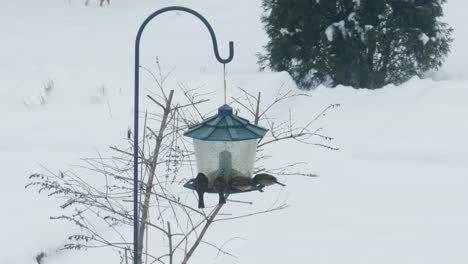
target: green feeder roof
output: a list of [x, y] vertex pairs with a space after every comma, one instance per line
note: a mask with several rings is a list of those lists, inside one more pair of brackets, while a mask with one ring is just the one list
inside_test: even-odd
[[268, 130], [250, 123], [249, 121], [233, 114], [233, 110], [229, 105], [225, 104], [218, 109], [218, 114], [208, 118], [202, 122], [190, 127], [184, 134], [185, 136], [206, 141], [238, 141], [263, 138]]

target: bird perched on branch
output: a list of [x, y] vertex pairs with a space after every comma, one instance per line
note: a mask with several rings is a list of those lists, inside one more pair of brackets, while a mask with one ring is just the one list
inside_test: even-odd
[[262, 188], [266, 186], [269, 186], [274, 184], [278, 184], [282, 186], [287, 186], [277, 181], [277, 178], [271, 175], [265, 173], [261, 173], [254, 176], [253, 180], [255, 184], [259, 184], [261, 187]]
[[257, 189], [262, 192], [264, 191], [262, 190], [256, 186], [255, 182], [250, 178], [243, 177], [239, 176], [232, 178], [229, 181], [229, 185], [232, 189], [242, 191], [247, 191], [253, 189]]
[[208, 187], [208, 179], [206, 175], [200, 172], [195, 179], [194, 182], [195, 189], [198, 195], [199, 200], [198, 201], [198, 208], [205, 208], [204, 201], [204, 193], [207, 191]]
[[225, 197], [225, 193], [228, 187], [228, 185], [224, 177], [218, 177], [214, 180], [213, 185], [213, 189], [217, 192], [219, 193], [219, 204], [225, 204], [226, 202]]

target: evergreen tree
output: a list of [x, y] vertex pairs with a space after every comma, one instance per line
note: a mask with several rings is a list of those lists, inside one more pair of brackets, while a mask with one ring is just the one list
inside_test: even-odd
[[442, 4], [447, 0], [263, 0], [264, 15], [262, 20], [270, 40], [265, 47], [266, 53], [259, 56], [259, 62], [263, 68], [268, 67], [276, 71], [287, 71], [301, 88], [309, 89], [323, 83], [333, 86], [341, 84], [356, 87], [378, 88], [390, 83], [400, 84], [415, 76], [421, 76], [430, 69], [436, 69], [440, 67], [450, 48], [452, 29], [440, 20], [443, 15]]

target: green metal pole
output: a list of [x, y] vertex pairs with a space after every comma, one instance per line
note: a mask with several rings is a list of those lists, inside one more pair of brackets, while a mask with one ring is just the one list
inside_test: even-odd
[[138, 153], [139, 149], [138, 145], [139, 141], [139, 83], [140, 49], [140, 43], [142, 34], [146, 26], [152, 19], [161, 14], [170, 11], [181, 11], [189, 13], [200, 19], [207, 28], [212, 39], [214, 53], [217, 60], [224, 65], [228, 63], [233, 59], [234, 53], [234, 45], [232, 41], [229, 42], [229, 54], [228, 58], [224, 59], [220, 57], [216, 38], [215, 34], [210, 24], [204, 17], [194, 10], [185, 7], [177, 6], [172, 6], [163, 8], [156, 11], [152, 14], [143, 22], [138, 31], [135, 44], [135, 62], [134, 106], [134, 181], [134, 201], [133, 205], [134, 213], [133, 217], [134, 225], [134, 252], [133, 256], [134, 260], [134, 264], [142, 264], [137, 262], [139, 258], [138, 253], [138, 235], [139, 217], [138, 194]]

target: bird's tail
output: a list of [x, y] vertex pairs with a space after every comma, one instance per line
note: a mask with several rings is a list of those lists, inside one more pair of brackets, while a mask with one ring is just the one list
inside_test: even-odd
[[205, 208], [204, 200], [204, 196], [203, 193], [199, 193], [198, 197], [199, 195], [198, 208], [200, 209]]
[[226, 202], [225, 197], [223, 192], [219, 192], [219, 203], [221, 204], [225, 204]]
[[284, 187], [286, 186], [286, 185], [277, 181], [276, 180], [276, 184], [278, 184]]

